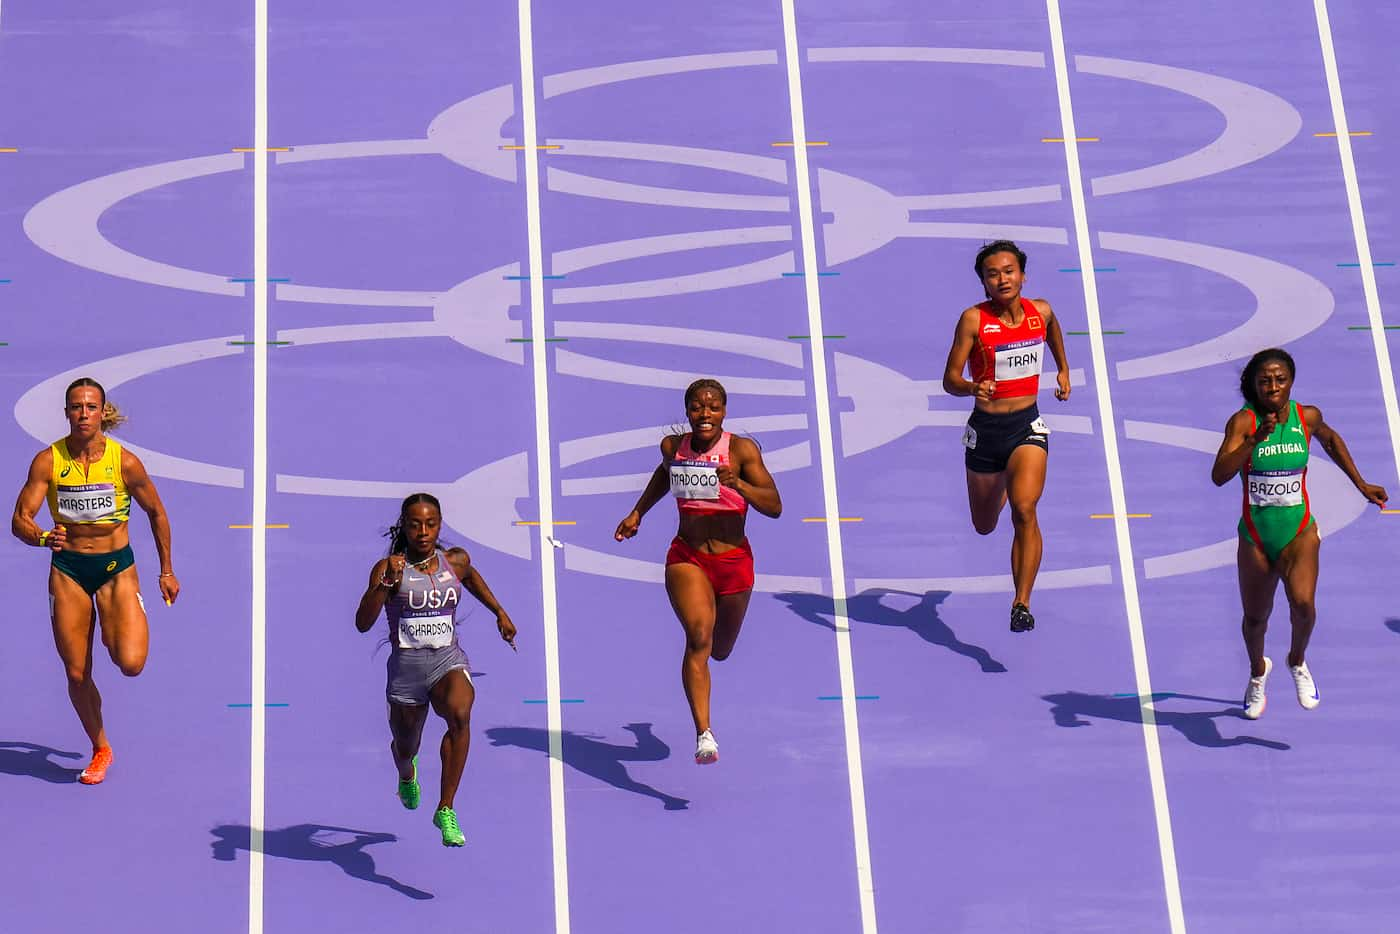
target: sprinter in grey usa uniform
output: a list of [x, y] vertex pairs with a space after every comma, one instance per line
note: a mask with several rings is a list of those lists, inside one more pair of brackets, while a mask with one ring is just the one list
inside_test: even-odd
[[466, 842], [455, 816], [454, 801], [468, 754], [470, 715], [475, 696], [468, 661], [456, 635], [459, 609], [466, 591], [494, 614], [501, 637], [514, 648], [515, 627], [463, 548], [438, 549], [442, 518], [438, 499], [424, 492], [404, 499], [398, 523], [390, 529], [390, 555], [376, 562], [356, 613], [356, 628], [367, 633], [384, 611], [390, 627], [387, 693], [392, 739], [390, 749], [399, 774], [398, 795], [405, 808], [418, 808], [421, 794], [417, 773], [417, 754], [429, 704], [448, 724], [441, 745], [442, 767], [440, 797], [432, 822], [440, 829], [444, 846], [462, 846]]

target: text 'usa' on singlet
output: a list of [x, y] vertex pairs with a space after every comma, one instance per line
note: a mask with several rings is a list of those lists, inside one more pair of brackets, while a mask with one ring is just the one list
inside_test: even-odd
[[682, 514], [746, 513], [749, 504], [738, 491], [718, 482], [717, 467], [730, 465], [730, 451], [731, 433], [723, 432], [719, 440], [705, 453], [696, 453], [691, 446], [690, 433], [684, 436], [669, 467], [670, 489]]
[[[1306, 483], [1310, 435], [1299, 404], [1293, 401], [1289, 408], [1287, 419], [1278, 424], [1265, 440], [1256, 445], [1243, 472], [1244, 490], [1240, 530], [1266, 552], [1277, 552], [1311, 522], [1310, 503]], [[1244, 409], [1251, 414], [1251, 431], [1258, 427], [1259, 412], [1247, 404]]]
[[465, 590], [442, 552], [437, 552], [438, 570], [431, 576], [410, 564], [405, 567], [398, 592], [385, 604], [386, 615], [392, 632], [391, 641], [395, 647], [403, 649], [445, 648], [456, 642], [457, 613]]
[[51, 444], [53, 462], [48, 497], [50, 513], [55, 524], [117, 524], [129, 521], [130, 498], [121, 472], [122, 446], [110, 437], [105, 439], [105, 451], [100, 459], [84, 468], [70, 453], [65, 438]]
[[999, 399], [1032, 396], [1038, 394], [1045, 346], [1046, 329], [1042, 315], [1031, 300], [1021, 298], [1023, 317], [1020, 325], [1012, 327], [991, 312], [991, 302], [981, 303], [977, 338], [968, 362], [971, 379], [974, 383], [994, 379], [996, 384], [992, 399]]

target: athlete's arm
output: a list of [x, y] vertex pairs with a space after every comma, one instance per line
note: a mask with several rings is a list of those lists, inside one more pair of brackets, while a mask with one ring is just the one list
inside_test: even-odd
[[1252, 418], [1250, 412], [1242, 410], [1233, 414], [1227, 422], [1225, 429], [1225, 436], [1212, 468], [1211, 477], [1215, 485], [1221, 486], [1237, 475], [1247, 464], [1255, 446], [1270, 435], [1277, 423], [1274, 414], [1268, 413], [1255, 429], [1251, 430]]
[[155, 486], [139, 458], [124, 448], [121, 454], [121, 466], [122, 476], [130, 496], [148, 516], [160, 563], [158, 586], [167, 605], [172, 604], [178, 596], [180, 588], [172, 567], [171, 530], [167, 514]]
[[1058, 400], [1064, 401], [1069, 398], [1071, 390], [1068, 362], [1063, 340], [1063, 333], [1049, 303], [1043, 299], [1034, 299], [1033, 303], [1041, 312], [1044, 318], [1046, 331], [1046, 341], [1054, 358], [1057, 368], [1057, 386], [1055, 395]]
[[759, 446], [750, 439], [732, 435], [730, 445], [730, 465], [717, 467], [719, 483], [734, 489], [759, 512], [771, 518], [780, 517], [782, 504], [775, 482], [763, 461]]
[[370, 574], [369, 583], [356, 611], [355, 624], [358, 631], [362, 633], [370, 630], [376, 622], [397, 581], [386, 584], [389, 559], [385, 558], [375, 562]]
[[495, 615], [498, 629], [503, 639], [514, 647], [516, 628], [507, 613], [495, 598], [486, 582], [476, 569], [465, 549], [458, 547], [454, 547], [446, 552], [447, 559], [453, 570], [464, 586], [479, 602]]
[[1384, 506], [1388, 499], [1386, 491], [1380, 486], [1367, 483], [1358, 470], [1344, 441], [1338, 432], [1325, 423], [1319, 408], [1311, 406], [1301, 406], [1303, 416], [1311, 435], [1317, 439], [1330, 459], [1338, 465], [1368, 501], [1378, 506]]
[[21, 541], [32, 546], [47, 547], [56, 552], [61, 551], [66, 541], [66, 529], [60, 524], [47, 533], [34, 521], [48, 494], [53, 467], [52, 449], [45, 448], [32, 461], [26, 481], [19, 494], [12, 519], [12, 534]]
[[964, 370], [974, 347], [980, 318], [980, 310], [976, 305], [965, 310], [959, 318], [948, 356], [942, 381], [945, 392], [954, 396], [971, 396], [985, 400], [990, 399], [995, 387], [995, 380], [987, 380], [980, 383], [975, 383], [963, 377]]
[[633, 509], [619, 524], [615, 532], [615, 540], [620, 541], [634, 537], [638, 533], [642, 516], [669, 493], [669, 464], [674, 459], [682, 436], [672, 435], [662, 439], [660, 446], [662, 461], [654, 471], [647, 485]]

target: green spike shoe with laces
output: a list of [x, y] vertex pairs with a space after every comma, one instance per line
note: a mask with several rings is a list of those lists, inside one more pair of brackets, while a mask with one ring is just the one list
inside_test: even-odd
[[444, 807], [437, 810], [433, 818], [433, 824], [441, 830], [443, 846], [464, 846], [465, 838], [458, 825], [454, 809]]
[[406, 809], [415, 809], [419, 807], [421, 796], [421, 789], [418, 780], [416, 755], [413, 759], [413, 776], [411, 780], [398, 782], [397, 794], [401, 802]]

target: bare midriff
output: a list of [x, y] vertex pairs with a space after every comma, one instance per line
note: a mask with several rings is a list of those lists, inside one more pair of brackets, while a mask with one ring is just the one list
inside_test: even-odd
[[682, 513], [677, 534], [686, 544], [698, 551], [715, 554], [726, 552], [742, 545], [745, 539], [745, 514], [738, 512], [715, 512], [717, 513]]

